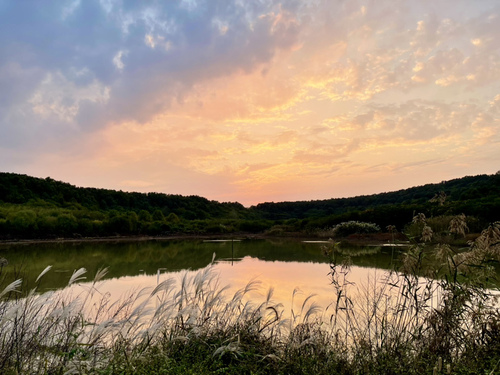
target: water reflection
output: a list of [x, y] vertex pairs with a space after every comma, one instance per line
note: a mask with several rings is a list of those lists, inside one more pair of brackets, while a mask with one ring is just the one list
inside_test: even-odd
[[[230, 260], [216, 261], [211, 268], [220, 288], [228, 286], [226, 293], [227, 298], [231, 299], [235, 292], [244, 287], [250, 282], [257, 282], [258, 288], [246, 294], [245, 300], [258, 304], [264, 301], [270, 288], [274, 289], [272, 303], [282, 303], [286, 318], [292, 317], [292, 309], [295, 315], [300, 315], [302, 310], [307, 308], [313, 303], [319, 305], [324, 319], [328, 320], [333, 311], [332, 304], [335, 298], [335, 289], [331, 284], [329, 273], [330, 269], [328, 263], [305, 262], [265, 261], [247, 255], [232, 265]], [[96, 298], [109, 293], [113, 301], [126, 299], [130, 295], [141, 290], [145, 291], [145, 296], [149, 294], [158, 284], [170, 278], [175, 279], [178, 290], [182, 278], [194, 278], [201, 270], [178, 270], [162, 272], [154, 275], [145, 274], [132, 276], [124, 276], [105, 280], [97, 285], [98, 294], [94, 294]], [[352, 266], [349, 271], [349, 288], [351, 297], [355, 298], [362, 291], [371, 285], [379, 284], [386, 273], [381, 269]], [[89, 289], [91, 283], [82, 283], [72, 287], [71, 295], [77, 295]], [[313, 295], [306, 306], [302, 306], [304, 301]]]
[[[40, 292], [59, 288], [57, 295], [75, 296], [86, 295], [87, 291], [92, 291], [90, 307], [99, 306], [99, 299], [106, 298], [110, 303], [127, 300], [132, 294], [143, 291], [142, 297], [134, 303], [146, 302], [154, 304], [159, 302], [158, 296], [151, 297], [151, 292], [162, 282], [169, 279], [175, 279], [175, 290], [164, 298], [172, 298], [180, 288], [182, 278], [193, 279], [199, 274], [209, 269], [216, 277], [218, 290], [227, 285], [226, 297], [229, 301], [236, 292], [250, 282], [257, 282], [259, 287], [245, 295], [245, 300], [258, 304], [265, 300], [269, 290], [273, 290], [272, 303], [281, 304], [285, 317], [304, 316], [308, 308], [314, 304], [318, 305], [324, 321], [343, 316], [336, 309], [345, 307], [347, 299], [338, 300], [339, 292], [332, 283], [330, 265], [321, 248], [324, 244], [315, 242], [309, 243], [281, 239], [270, 241], [158, 241], [129, 243], [71, 244], [39, 245], [1, 249], [0, 255], [10, 259], [10, 266], [20, 268], [28, 285], [24, 288], [29, 289], [40, 272], [50, 263], [54, 268], [43, 277], [36, 289]], [[383, 299], [385, 308], [389, 308], [394, 290], [387, 290], [386, 276], [397, 252], [396, 248], [368, 247], [364, 248], [346, 248], [341, 252], [348, 255], [352, 263], [342, 289], [343, 297], [348, 296], [355, 314], [370, 314], [370, 307], [366, 306], [367, 295]], [[89, 271], [86, 276], [88, 281], [64, 289], [73, 271], [84, 266]], [[105, 280], [94, 285], [90, 283], [95, 273], [102, 267], [110, 267]], [[15, 276], [12, 268], [3, 276]], [[216, 253], [215, 263], [213, 257]]]
[[[25, 287], [29, 288], [40, 273], [48, 265], [53, 265], [52, 271], [43, 278], [38, 290], [57, 289], [66, 286], [73, 270], [85, 267], [88, 271], [87, 277], [91, 278], [100, 268], [109, 267], [107, 279], [115, 279], [129, 276], [156, 275], [159, 269], [173, 272], [181, 270], [197, 270], [205, 268], [212, 260], [213, 252], [218, 260], [231, 260], [229, 265], [221, 261], [217, 266], [225, 272], [244, 275], [246, 279], [259, 275], [258, 270], [272, 268], [265, 274], [278, 275], [270, 284], [278, 285], [285, 283], [286, 274], [293, 275], [298, 283], [309, 274], [309, 263], [316, 263], [318, 268], [312, 272], [325, 279], [328, 271], [328, 259], [322, 254], [320, 243], [306, 243], [284, 239], [275, 240], [254, 240], [214, 242], [193, 241], [157, 241], [101, 243], [66, 243], [40, 244], [25, 246], [0, 246], [0, 254], [10, 262], [3, 270], [2, 277], [5, 284], [19, 278], [23, 278]], [[391, 266], [391, 249], [372, 248], [357, 248], [350, 251], [353, 264], [360, 267], [387, 268]], [[256, 268], [255, 275], [249, 270], [246, 258], [263, 261]], [[231, 264], [235, 267], [231, 272], [228, 268]], [[288, 264], [289, 269], [283, 270], [284, 264]], [[270, 277], [261, 272], [260, 277]]]

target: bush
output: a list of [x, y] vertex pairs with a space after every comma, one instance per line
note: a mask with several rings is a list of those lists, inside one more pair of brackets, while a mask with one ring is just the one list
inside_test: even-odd
[[71, 236], [77, 228], [78, 227], [78, 223], [76, 218], [71, 214], [62, 214], [57, 217], [56, 221], [57, 225], [57, 229], [60, 235], [69, 236]]
[[272, 222], [260, 220], [254, 220], [250, 221], [244, 221], [239, 224], [239, 230], [242, 231], [246, 232], [255, 233], [262, 232], [268, 229], [272, 226]]
[[352, 234], [359, 234], [376, 233], [380, 232], [380, 228], [377, 224], [363, 222], [353, 221], [347, 221], [349, 222], [344, 222], [334, 226], [332, 229], [332, 235], [335, 237], [346, 237]]
[[26, 234], [33, 236], [33, 233], [36, 233], [37, 227], [37, 214], [32, 210], [24, 209], [13, 213], [8, 217], [8, 221], [10, 225], [12, 232], [19, 235]]

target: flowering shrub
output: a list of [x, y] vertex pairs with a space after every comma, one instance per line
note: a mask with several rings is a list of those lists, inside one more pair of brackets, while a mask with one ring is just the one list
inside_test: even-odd
[[380, 231], [380, 227], [376, 224], [372, 223], [353, 221], [347, 221], [349, 222], [344, 222], [334, 226], [332, 229], [332, 233], [334, 237], [345, 237], [352, 234], [376, 233]]

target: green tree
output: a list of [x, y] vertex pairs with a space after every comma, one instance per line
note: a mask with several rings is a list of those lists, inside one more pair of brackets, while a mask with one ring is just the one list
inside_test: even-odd
[[158, 209], [156, 209], [153, 213], [152, 217], [153, 221], [158, 221], [162, 222], [166, 219], [165, 218], [162, 211]]
[[172, 223], [179, 223], [180, 221], [179, 217], [174, 213], [170, 213], [167, 217], [166, 220], [167, 222]]
[[59, 234], [66, 236], [72, 236], [75, 232], [78, 226], [78, 223], [74, 215], [70, 214], [62, 214], [57, 217], [57, 230]]
[[20, 235], [24, 235], [27, 237], [33, 237], [33, 236], [37, 229], [36, 223], [37, 219], [36, 213], [32, 210], [26, 209], [14, 212], [10, 215], [8, 220], [10, 224], [12, 231], [16, 234]]
[[149, 212], [145, 210], [141, 210], [140, 212], [139, 210], [139, 217], [138, 215], [139, 221], [144, 222], [150, 222], [152, 221], [152, 217], [150, 213]]

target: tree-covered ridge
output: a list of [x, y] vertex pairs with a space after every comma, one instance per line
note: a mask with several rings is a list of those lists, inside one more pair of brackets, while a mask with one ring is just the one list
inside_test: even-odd
[[18, 204], [24, 204], [30, 201], [34, 202], [42, 200], [58, 207], [66, 207], [71, 204], [79, 205], [87, 209], [100, 211], [116, 210], [137, 211], [144, 210], [153, 214], [155, 210], [160, 209], [164, 213], [173, 213], [180, 217], [187, 219], [198, 219], [236, 217], [246, 214], [245, 208], [239, 203], [226, 202], [221, 203], [197, 196], [187, 196], [158, 193], [147, 193], [127, 192], [105, 189], [76, 187], [68, 183], [58, 181], [48, 178], [42, 179], [14, 173], [0, 173], [0, 202]]
[[[449, 209], [450, 202], [456, 209], [475, 210], [467, 204], [473, 202], [480, 205], [497, 203], [500, 196], [500, 174], [488, 175], [468, 176], [435, 184], [428, 184], [397, 191], [349, 198], [336, 198], [332, 199], [293, 202], [261, 203], [253, 208], [261, 213], [265, 218], [274, 220], [279, 219], [322, 217], [341, 214], [350, 211], [361, 211], [382, 206], [404, 205], [408, 206], [417, 205], [427, 205], [427, 203], [441, 203], [442, 207], [446, 202]], [[444, 202], [439, 202], [441, 197]]]
[[392, 224], [401, 231], [417, 211], [429, 217], [463, 214], [467, 215], [471, 230], [479, 230], [489, 222], [497, 221], [500, 210], [500, 174], [473, 176], [386, 193], [346, 198], [297, 202], [264, 203], [247, 208], [238, 203], [221, 203], [197, 196], [186, 196], [157, 193], [142, 193], [78, 187], [48, 178], [44, 179], [11, 173], [0, 173], [0, 239], [78, 237], [90, 237], [124, 235], [158, 235], [244, 232], [249, 233], [267, 232], [276, 235], [288, 235], [292, 232], [310, 235], [315, 235], [342, 222], [357, 221], [373, 223], [383, 229]]
[[197, 196], [186, 196], [157, 193], [142, 193], [78, 187], [48, 178], [44, 179], [13, 173], [0, 173], [0, 239], [78, 237], [91, 237], [125, 235], [166, 235], [180, 233], [202, 233], [227, 231], [223, 223], [248, 219], [251, 212], [238, 203], [221, 203]]

